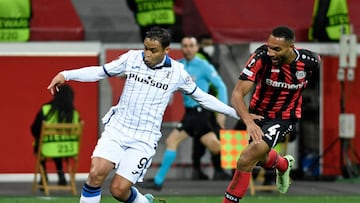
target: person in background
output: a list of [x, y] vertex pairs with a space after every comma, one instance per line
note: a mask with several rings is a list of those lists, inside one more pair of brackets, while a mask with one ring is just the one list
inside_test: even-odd
[[[76, 123], [80, 122], [79, 112], [75, 109], [74, 104], [74, 92], [70, 85], [63, 85], [59, 87], [59, 91], [56, 92], [52, 100], [42, 105], [35, 118], [31, 126], [31, 132], [34, 139], [34, 153], [37, 153], [39, 149], [39, 142], [42, 124], [43, 120], [49, 123]], [[58, 185], [66, 185], [67, 183], [64, 173], [63, 168], [63, 158], [53, 158], [56, 168], [58, 176]], [[41, 163], [46, 171], [45, 161], [44, 159]], [[48, 181], [46, 177], [46, 180], [41, 180], [40, 183], [41, 185], [43, 181]]]
[[0, 0], [0, 14], [1, 18], [0, 35], [0, 42], [24, 42], [30, 40], [30, 35], [32, 16], [32, 4], [31, 0], [13, 0], [9, 1], [5, 0]]
[[198, 37], [199, 49], [197, 56], [208, 61], [209, 63], [213, 65], [216, 70], [218, 71], [220, 70], [219, 55], [219, 48], [218, 44], [215, 44], [210, 34], [203, 34]]
[[[283, 194], [287, 192], [290, 184], [290, 172], [295, 160], [291, 155], [280, 156], [273, 148], [284, 139], [289, 132], [293, 131], [297, 122], [301, 118], [302, 106], [302, 92], [306, 87], [313, 72], [319, 68], [321, 62], [320, 57], [317, 53], [304, 49], [295, 48], [295, 35], [293, 30], [286, 26], [279, 26], [273, 29], [267, 40], [267, 43], [257, 48], [250, 57], [242, 71], [232, 93], [231, 102], [243, 120], [248, 134], [250, 138], [250, 142], [240, 156], [237, 162], [237, 167], [232, 179], [227, 188], [222, 203], [230, 203], [239, 202], [245, 195], [249, 185], [250, 178], [252, 171], [256, 164], [260, 164], [265, 168], [275, 168], [277, 173], [276, 184], [278, 191]], [[244, 98], [252, 89], [255, 85], [255, 91], [252, 95], [248, 109]], [[254, 113], [264, 116], [264, 119], [260, 121], [255, 121], [251, 118], [250, 113]]]
[[181, 7], [181, 0], [164, 0], [160, 1], [156, 0], [126, 0], [128, 7], [134, 15], [135, 20], [139, 27], [141, 40], [145, 38], [146, 33], [151, 27], [158, 26], [168, 30], [171, 33], [173, 42], [180, 42], [182, 35], [182, 9], [180, 9], [178, 3]]
[[349, 13], [348, 9], [347, 0], [315, 0], [313, 10], [313, 17], [311, 25], [308, 31], [308, 37], [309, 41], [322, 42], [339, 42], [343, 34], [349, 34], [352, 32], [351, 27], [351, 23], [349, 17]]
[[234, 109], [201, 90], [186, 71], [183, 65], [168, 56], [170, 49], [171, 35], [165, 28], [153, 27], [147, 32], [143, 42], [144, 50], [131, 50], [121, 55], [115, 60], [100, 66], [92, 66], [59, 72], [51, 81], [48, 87], [51, 93], [55, 93], [58, 86], [70, 80], [85, 82], [94, 82], [108, 77], [119, 76], [125, 77], [125, 84], [117, 105], [113, 106], [103, 118], [104, 128], [91, 157], [91, 168], [87, 179], [83, 186], [80, 199], [80, 203], [99, 203], [101, 199], [101, 186], [110, 172], [115, 169], [115, 173], [111, 179], [110, 192], [116, 200], [128, 203], [153, 203], [155, 198], [150, 194], [143, 195], [134, 185], [142, 180], [158, 147], [158, 142], [162, 136], [161, 127], [164, 112], [174, 92], [179, 91], [190, 96], [204, 108], [239, 119]]
[[[219, 70], [219, 65], [218, 60], [216, 56], [218, 52], [217, 46], [214, 43], [210, 34], [202, 34], [197, 38], [198, 44], [198, 51], [196, 55], [198, 57], [205, 60], [211, 64], [216, 70]], [[196, 136], [193, 140], [192, 149], [192, 163], [193, 167], [192, 180], [208, 180], [209, 178], [201, 169], [201, 159], [204, 155], [206, 151], [206, 147], [202, 143], [200, 140], [200, 137]], [[221, 166], [221, 158], [220, 153], [211, 153], [211, 158], [214, 169], [214, 174], [211, 180], [231, 180], [231, 175], [225, 172]], [[213, 125], [213, 130], [216, 135], [219, 140], [220, 138], [220, 131], [221, 127], [219, 125], [217, 121], [217, 115], [213, 112], [210, 116], [211, 127]], [[211, 83], [210, 82], [209, 90], [209, 94], [218, 97], [218, 88]], [[227, 86], [224, 84], [225, 88]]]

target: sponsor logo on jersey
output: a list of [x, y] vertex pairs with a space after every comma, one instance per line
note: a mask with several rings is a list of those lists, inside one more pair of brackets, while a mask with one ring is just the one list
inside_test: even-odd
[[252, 77], [253, 73], [253, 72], [246, 68], [244, 68], [242, 72], [243, 73], [248, 76], [251, 77]]
[[306, 72], [304, 71], [297, 71], [295, 75], [296, 75], [297, 79], [302, 79], [306, 77]]
[[132, 69], [139, 69], [141, 67], [139, 66], [132, 66]]
[[281, 88], [289, 89], [290, 90], [294, 90], [303, 88], [307, 83], [307, 81], [304, 81], [298, 84], [291, 84], [284, 82], [282, 82], [274, 81], [270, 79], [266, 79], [266, 84], [270, 86]]
[[169, 70], [166, 74], [166, 78], [169, 79], [171, 75], [171, 72]]
[[132, 80], [132, 79], [136, 81], [144, 84], [165, 90], [169, 89], [168, 88], [168, 84], [166, 84], [156, 81], [150, 76], [146, 77], [148, 78], [143, 78], [133, 73], [129, 73], [131, 74], [126, 75], [126, 77], [128, 80]]

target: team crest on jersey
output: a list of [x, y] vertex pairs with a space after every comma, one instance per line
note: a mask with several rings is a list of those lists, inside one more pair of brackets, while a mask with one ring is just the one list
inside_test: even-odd
[[169, 79], [171, 75], [171, 72], [169, 70], [166, 74], [166, 79]]
[[306, 77], [306, 72], [304, 71], [297, 71], [295, 75], [296, 75], [297, 79], [302, 79]]

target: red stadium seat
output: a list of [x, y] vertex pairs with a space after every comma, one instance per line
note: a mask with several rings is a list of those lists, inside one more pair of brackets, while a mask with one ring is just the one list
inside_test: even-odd
[[72, 4], [71, 0], [32, 0], [32, 17], [30, 25], [31, 30], [30, 33], [30, 41], [73, 41], [84, 40], [84, 29], [81, 21], [77, 13]]

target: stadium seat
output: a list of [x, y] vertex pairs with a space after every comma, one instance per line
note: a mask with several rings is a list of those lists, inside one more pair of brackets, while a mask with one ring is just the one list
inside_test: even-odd
[[[43, 122], [41, 130], [40, 138], [39, 143], [39, 149], [36, 156], [36, 162], [34, 175], [34, 179], [32, 188], [33, 194], [38, 189], [43, 190], [48, 197], [50, 190], [67, 190], [71, 191], [73, 195], [77, 194], [75, 178], [75, 175], [77, 171], [78, 163], [78, 157], [82, 132], [84, 123], [82, 120], [80, 123], [49, 123]], [[45, 171], [45, 169], [41, 163], [42, 161], [49, 162], [53, 162], [52, 158], [64, 158], [66, 165], [64, 168], [64, 172], [69, 174], [70, 180], [67, 185], [61, 185], [53, 184], [47, 181], [47, 174], [46, 174], [49, 170]], [[38, 174], [40, 174], [40, 180], [43, 180], [38, 183]]]

